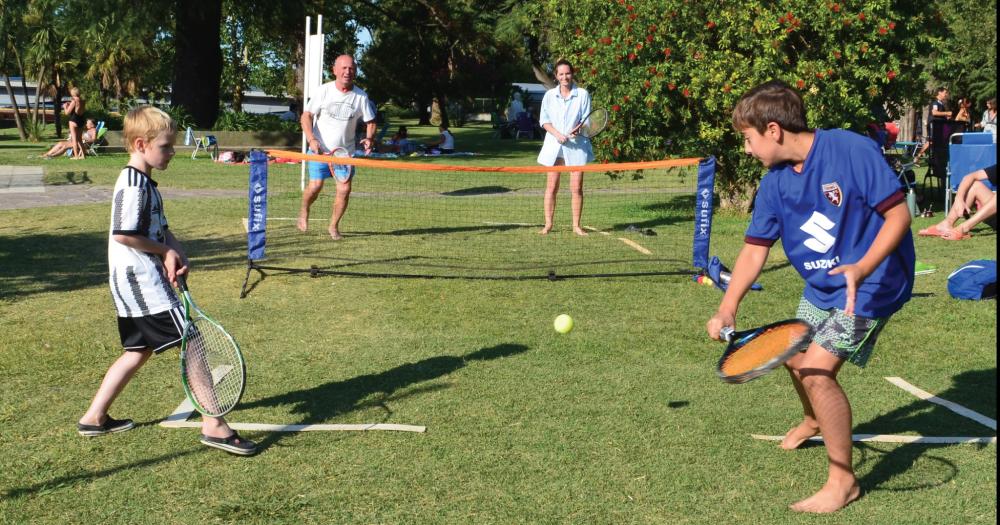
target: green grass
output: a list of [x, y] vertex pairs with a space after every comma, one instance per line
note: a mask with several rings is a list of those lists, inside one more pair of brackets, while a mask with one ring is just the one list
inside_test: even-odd
[[[681, 275], [547, 281], [347, 278], [270, 274], [244, 300], [237, 299], [245, 272], [240, 198], [167, 199], [171, 226], [193, 255], [192, 290], [200, 305], [238, 338], [248, 358], [249, 386], [233, 421], [289, 424], [379, 422], [426, 425], [427, 433], [359, 432], [245, 433], [264, 446], [255, 458], [236, 458], [199, 445], [195, 429], [163, 429], [156, 424], [183, 400], [174, 352], [152, 359], [113, 406], [112, 415], [133, 418], [141, 425], [131, 432], [94, 439], [77, 437], [74, 427], [108, 366], [120, 351], [106, 280], [107, 204], [0, 211], [0, 385], [0, 522], [5, 523], [838, 523], [996, 523], [996, 446], [856, 444], [853, 461], [866, 496], [834, 516], [799, 516], [786, 510], [787, 504], [810, 494], [822, 484], [827, 464], [822, 446], [787, 452], [748, 434], [780, 434], [799, 421], [800, 407], [786, 377], [780, 372], [743, 386], [724, 385], [713, 374], [721, 346], [707, 339], [703, 328], [722, 295]], [[888, 324], [866, 369], [847, 365], [840, 378], [853, 404], [855, 433], [991, 436], [996, 432], [896, 388], [882, 378], [896, 375], [928, 391], [996, 419], [996, 303], [955, 301], [947, 295], [946, 278], [952, 269], [973, 258], [996, 258], [996, 234], [982, 227], [960, 244], [916, 237], [918, 259], [938, 266], [938, 273], [917, 277], [915, 296]], [[760, 279], [766, 291], [748, 294], [740, 313], [745, 327], [792, 315], [803, 285], [777, 248]], [[247, 170], [180, 156], [159, 179], [164, 187], [244, 189]], [[532, 164], [539, 142], [489, 141], [487, 128], [456, 129], [460, 147], [499, 152], [474, 161]], [[666, 207], [646, 219], [678, 222], [658, 227], [654, 257], [688, 260], [692, 225]], [[747, 217], [721, 212], [714, 223], [712, 252], [731, 264], [739, 248]], [[38, 161], [48, 172], [85, 168], [92, 185], [110, 185], [125, 157], [103, 156], [82, 161]], [[20, 142], [0, 139], [0, 164], [30, 164]], [[575, 329], [564, 336], [553, 331], [552, 321], [559, 312], [574, 316]], [[350, 239], [336, 250], [362, 249], [376, 251], [380, 239]], [[506, 233], [528, 246], [542, 242], [532, 231]], [[568, 235], [551, 239], [563, 247], [579, 240]], [[362, 219], [364, 207], [353, 204], [347, 215]], [[914, 232], [935, 220], [915, 219]], [[381, 238], [387, 248], [400, 239]]]

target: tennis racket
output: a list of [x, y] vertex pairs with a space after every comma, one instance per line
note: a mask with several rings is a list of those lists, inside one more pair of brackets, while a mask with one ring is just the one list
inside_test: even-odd
[[230, 412], [238, 403], [244, 393], [246, 372], [243, 356], [236, 342], [223, 327], [204, 313], [193, 301], [183, 276], [178, 276], [177, 281], [182, 294], [187, 322], [184, 329], [180, 356], [181, 378], [186, 395], [197, 410], [205, 416], [218, 417]]
[[609, 112], [603, 108], [598, 108], [591, 111], [570, 133], [570, 135], [576, 135], [591, 139], [595, 137], [603, 131], [606, 127], [609, 119]]
[[739, 384], [755, 379], [780, 366], [793, 356], [807, 348], [811, 342], [814, 331], [813, 327], [801, 319], [793, 319], [775, 323], [751, 330], [737, 332], [731, 327], [724, 327], [721, 332], [722, 337], [729, 343], [717, 366], [717, 373], [724, 382]]
[[[352, 171], [352, 165], [329, 163], [330, 170], [336, 180], [340, 182], [345, 182], [351, 179]], [[351, 156], [347, 149], [343, 147], [336, 147], [330, 154], [335, 157], [342, 158], [349, 158]]]

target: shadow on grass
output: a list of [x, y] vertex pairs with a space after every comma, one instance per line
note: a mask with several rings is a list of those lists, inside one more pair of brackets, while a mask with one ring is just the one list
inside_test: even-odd
[[[486, 361], [520, 354], [530, 349], [524, 344], [506, 343], [480, 349], [462, 356], [443, 355], [429, 358], [413, 363], [407, 363], [380, 373], [359, 376], [341, 381], [328, 382], [314, 387], [267, 398], [244, 404], [241, 408], [291, 406], [290, 412], [301, 416], [297, 424], [310, 424], [323, 422], [342, 414], [375, 406], [381, 407], [385, 412], [385, 421], [393, 414], [387, 403], [413, 395], [447, 387], [441, 386], [429, 386], [393, 395], [408, 387], [444, 376], [463, 368], [473, 361]], [[260, 442], [261, 449], [271, 446], [283, 438], [283, 433], [272, 433]]]
[[[105, 284], [108, 278], [107, 253], [107, 233], [73, 232], [64, 234], [44, 233], [9, 236], [0, 235], [0, 292], [0, 300], [42, 293], [72, 291]], [[245, 240], [239, 236], [223, 238], [191, 239], [182, 241], [186, 252], [193, 258], [192, 266], [195, 271], [221, 269], [237, 267], [245, 262]]]
[[180, 457], [207, 451], [203, 446], [181, 452], [173, 452], [144, 460], [95, 471], [63, 476], [47, 481], [28, 486], [10, 488], [2, 493], [4, 498], [13, 499], [39, 494], [43, 495], [58, 489], [65, 489], [77, 484], [93, 481], [115, 475], [122, 472], [133, 472], [137, 469], [152, 467], [162, 463], [175, 461]]
[[[943, 485], [953, 480], [958, 474], [958, 467], [950, 461], [927, 454], [935, 448], [953, 446], [987, 448], [987, 444], [961, 444], [957, 445], [912, 443], [899, 445], [887, 445], [885, 450], [868, 443], [855, 444], [862, 452], [860, 461], [856, 462], [855, 469], [871, 461], [875, 461], [869, 472], [858, 480], [864, 492], [879, 490], [894, 491], [908, 491]], [[991, 432], [985, 427], [951, 411], [944, 407], [916, 398], [913, 402], [855, 427], [854, 433], [867, 434], [890, 434], [913, 433], [925, 436], [995, 436], [995, 431]], [[996, 408], [997, 369], [988, 369], [964, 372], [953, 377], [953, 386], [935, 395], [995, 418]], [[887, 486], [889, 482], [903, 475], [922, 457], [926, 460], [935, 461], [940, 465], [932, 475], [921, 474], [921, 482], [902, 487]]]

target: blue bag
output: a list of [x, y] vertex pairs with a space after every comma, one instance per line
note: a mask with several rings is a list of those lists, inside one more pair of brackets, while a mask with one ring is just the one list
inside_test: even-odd
[[957, 299], [970, 300], [976, 300], [996, 298], [996, 283], [997, 279], [996, 260], [972, 260], [961, 266], [948, 276], [948, 290], [951, 296]]

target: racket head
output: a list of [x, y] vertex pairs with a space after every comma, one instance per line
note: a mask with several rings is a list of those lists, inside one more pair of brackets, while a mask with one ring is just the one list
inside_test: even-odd
[[594, 138], [605, 129], [609, 120], [609, 114], [607, 110], [603, 108], [597, 108], [589, 113], [583, 120], [577, 132], [581, 136], [588, 138]]
[[792, 319], [770, 324], [755, 329], [734, 333], [731, 328], [723, 330], [723, 335], [729, 343], [717, 366], [717, 373], [724, 382], [736, 384], [744, 383], [759, 377], [780, 366], [793, 356], [809, 347], [814, 333], [814, 328], [803, 319]]
[[[329, 168], [335, 179], [340, 182], [347, 182], [353, 174], [351, 165], [331, 163], [329, 163]], [[347, 158], [351, 157], [350, 153], [345, 147], [338, 147], [329, 153], [331, 156], [341, 158]]]
[[242, 354], [235, 340], [223, 327], [193, 307], [194, 315], [185, 326], [181, 349], [181, 369], [182, 385], [188, 398], [197, 410], [204, 415], [214, 417], [223, 416], [232, 410], [239, 402], [245, 390], [246, 376], [246, 368]]

